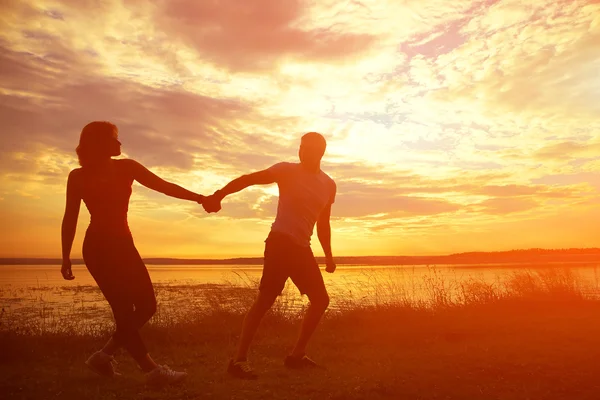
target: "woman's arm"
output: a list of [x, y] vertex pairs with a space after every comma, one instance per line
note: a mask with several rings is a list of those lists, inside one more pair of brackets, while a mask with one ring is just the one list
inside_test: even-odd
[[70, 257], [72, 246], [76, 231], [77, 224], [81, 201], [81, 197], [79, 187], [78, 170], [74, 170], [69, 175], [67, 183], [66, 198], [66, 205], [61, 230], [62, 254], [62, 263], [61, 272], [64, 279], [71, 280], [75, 278], [72, 273]]
[[132, 170], [133, 178], [141, 184], [146, 187], [171, 197], [202, 203], [204, 196], [190, 191], [182, 187], [164, 180], [153, 173], [141, 164], [133, 160], [127, 160]]

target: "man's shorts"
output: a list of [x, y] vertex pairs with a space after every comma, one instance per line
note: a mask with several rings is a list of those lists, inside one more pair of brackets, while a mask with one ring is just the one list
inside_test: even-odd
[[304, 247], [296, 244], [290, 236], [276, 232], [271, 232], [265, 242], [264, 263], [263, 274], [260, 283], [259, 289], [263, 292], [272, 293], [278, 296], [283, 291], [287, 279], [291, 278], [302, 294], [306, 294], [309, 298], [327, 295], [323, 278], [317, 262], [310, 247]]

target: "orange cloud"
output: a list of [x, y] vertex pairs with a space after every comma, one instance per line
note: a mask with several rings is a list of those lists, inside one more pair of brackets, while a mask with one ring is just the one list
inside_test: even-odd
[[232, 71], [258, 71], [275, 69], [278, 61], [288, 59], [327, 62], [338, 62], [349, 56], [362, 52], [376, 39], [374, 35], [335, 31], [333, 26], [310, 29], [303, 29], [295, 26], [306, 11], [306, 5], [297, 0], [283, 0], [276, 2], [261, 0], [241, 3], [234, 0], [215, 2], [200, 2], [189, 0], [159, 2], [153, 13], [157, 28], [174, 39], [179, 39], [193, 47], [201, 58]]

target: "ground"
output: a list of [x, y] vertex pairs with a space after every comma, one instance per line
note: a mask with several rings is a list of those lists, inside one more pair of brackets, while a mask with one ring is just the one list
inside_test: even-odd
[[265, 319], [252, 351], [251, 361], [260, 376], [257, 381], [243, 381], [232, 379], [225, 374], [227, 360], [234, 350], [243, 314], [221, 312], [195, 318], [166, 327], [149, 325], [143, 333], [156, 360], [189, 373], [189, 381], [179, 386], [156, 390], [145, 387], [142, 375], [125, 353], [117, 355], [122, 378], [109, 380], [96, 377], [83, 364], [85, 357], [98, 348], [106, 338], [66, 334], [25, 335], [5, 330], [0, 337], [0, 398], [13, 399], [337, 399], [464, 399], [598, 400], [600, 394], [600, 302], [589, 300], [504, 300], [490, 303], [443, 307], [431, 310], [402, 307], [359, 309], [327, 315], [310, 346], [310, 354], [323, 368], [300, 372], [286, 370], [281, 363], [294, 342], [299, 321], [274, 315]]

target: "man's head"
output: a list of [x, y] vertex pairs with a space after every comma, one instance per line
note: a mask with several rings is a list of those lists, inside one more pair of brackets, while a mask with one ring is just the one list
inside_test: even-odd
[[320, 162], [326, 150], [326, 141], [322, 134], [315, 132], [309, 132], [302, 136], [299, 151], [299, 157], [302, 164], [312, 168], [316, 168], [320, 166]]

